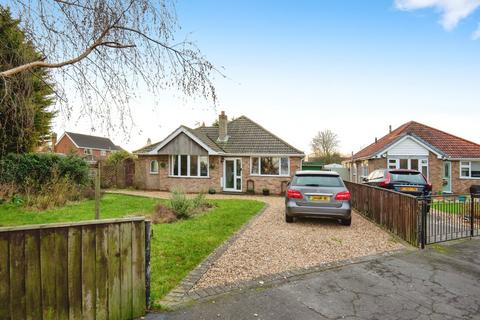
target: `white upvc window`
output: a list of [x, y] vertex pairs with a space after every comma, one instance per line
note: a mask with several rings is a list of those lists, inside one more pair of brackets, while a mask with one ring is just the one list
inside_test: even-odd
[[157, 160], [154, 160], [150, 161], [150, 174], [158, 174], [158, 162]]
[[279, 157], [263, 156], [258, 157], [251, 157], [250, 162], [250, 174], [254, 176], [290, 176], [290, 164], [289, 157]]
[[101, 150], [100, 152], [101, 156], [106, 156], [106, 150]]
[[390, 158], [387, 160], [388, 168], [389, 169], [407, 169], [420, 171], [424, 176], [428, 178], [429, 177], [428, 160], [429, 159], [423, 158]]
[[388, 169], [395, 169], [399, 168], [399, 159], [388, 159]]
[[204, 178], [209, 176], [209, 161], [208, 156], [188, 155], [171, 155], [170, 160], [170, 176], [177, 177], [204, 177]]
[[93, 151], [92, 153], [92, 149], [88, 148], [85, 148], [84, 150], [84, 154], [88, 155], [92, 155]]
[[461, 161], [460, 164], [460, 178], [469, 179], [480, 179], [480, 161]]

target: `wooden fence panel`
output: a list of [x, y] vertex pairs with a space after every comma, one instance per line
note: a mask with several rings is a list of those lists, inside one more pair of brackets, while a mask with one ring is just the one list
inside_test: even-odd
[[352, 207], [364, 216], [385, 228], [414, 246], [418, 246], [418, 223], [419, 205], [416, 197], [386, 189], [344, 181], [351, 194]]
[[145, 251], [146, 242], [145, 235], [146, 224], [143, 218], [131, 218], [107, 220], [91, 221], [81, 223], [57, 224], [0, 228], [0, 319], [129, 319], [143, 316], [146, 310]]

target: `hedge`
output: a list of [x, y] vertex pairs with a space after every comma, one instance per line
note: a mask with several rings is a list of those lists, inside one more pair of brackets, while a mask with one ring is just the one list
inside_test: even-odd
[[38, 186], [48, 182], [52, 179], [55, 171], [60, 177], [67, 177], [72, 181], [80, 185], [86, 185], [89, 180], [89, 166], [85, 160], [77, 156], [73, 155], [64, 156], [52, 153], [29, 153], [25, 154], [9, 154], [0, 159], [0, 184], [14, 184], [21, 188], [27, 182], [33, 183]]

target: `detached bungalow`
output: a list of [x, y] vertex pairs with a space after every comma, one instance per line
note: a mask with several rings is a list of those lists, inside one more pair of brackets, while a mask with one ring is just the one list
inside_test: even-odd
[[362, 183], [362, 178], [374, 170], [384, 168], [392, 168], [413, 169], [421, 171], [432, 183], [434, 193], [468, 193], [471, 184], [480, 184], [480, 145], [417, 122], [412, 121], [402, 125], [385, 136], [353, 155], [351, 160], [345, 162], [350, 171], [350, 181]]
[[170, 191], [178, 186], [187, 192], [207, 191], [212, 188], [219, 192], [242, 192], [253, 191], [260, 194], [263, 189], [269, 189], [270, 193], [280, 194], [285, 191], [288, 182], [297, 169], [299, 170], [304, 153], [268, 131], [258, 124], [244, 116], [228, 121], [227, 117], [223, 111], [218, 118], [218, 126], [203, 126], [193, 129], [181, 126], [160, 142], [148, 145], [134, 152], [138, 156], [135, 173], [135, 184], [138, 188]]

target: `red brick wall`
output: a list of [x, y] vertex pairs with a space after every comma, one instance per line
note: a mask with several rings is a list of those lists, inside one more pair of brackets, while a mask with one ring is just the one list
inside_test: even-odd
[[460, 178], [460, 161], [452, 161], [452, 192], [458, 194], [469, 194], [471, 190], [469, 190], [472, 185], [480, 185], [480, 180], [476, 179], [470, 179]]
[[[82, 157], [85, 156], [84, 152], [84, 148], [77, 148], [70, 138], [66, 135], [64, 135], [58, 142], [54, 149], [55, 153], [69, 154], [73, 153], [78, 155]], [[106, 155], [104, 156], [101, 155], [101, 150], [96, 149], [92, 149], [92, 153], [93, 159], [97, 160], [101, 160], [106, 158], [107, 157], [111, 154], [111, 151], [106, 150]]]
[[[209, 188], [213, 188], [218, 192], [222, 192], [221, 179], [223, 176], [223, 163], [220, 156], [210, 156], [209, 161], [209, 178], [193, 178], [169, 177], [169, 165], [168, 156], [164, 155], [152, 156], [139, 155], [138, 159], [135, 163], [135, 174], [134, 185], [140, 189], [170, 191], [176, 188], [182, 189], [186, 192], [207, 192]], [[290, 177], [262, 177], [250, 175], [250, 157], [238, 157], [242, 159], [242, 192], [247, 192], [247, 180], [253, 180], [256, 193], [262, 193], [262, 188], [268, 188], [271, 194], [281, 194], [282, 182], [288, 182], [296, 171], [300, 169], [301, 157], [290, 157]], [[159, 162], [159, 170], [158, 174], [150, 174], [150, 161], [155, 159]]]
[[64, 135], [58, 142], [54, 149], [55, 153], [69, 154], [74, 153], [79, 155], [83, 155], [84, 153], [83, 149], [78, 149], [70, 139], [68, 136]]

